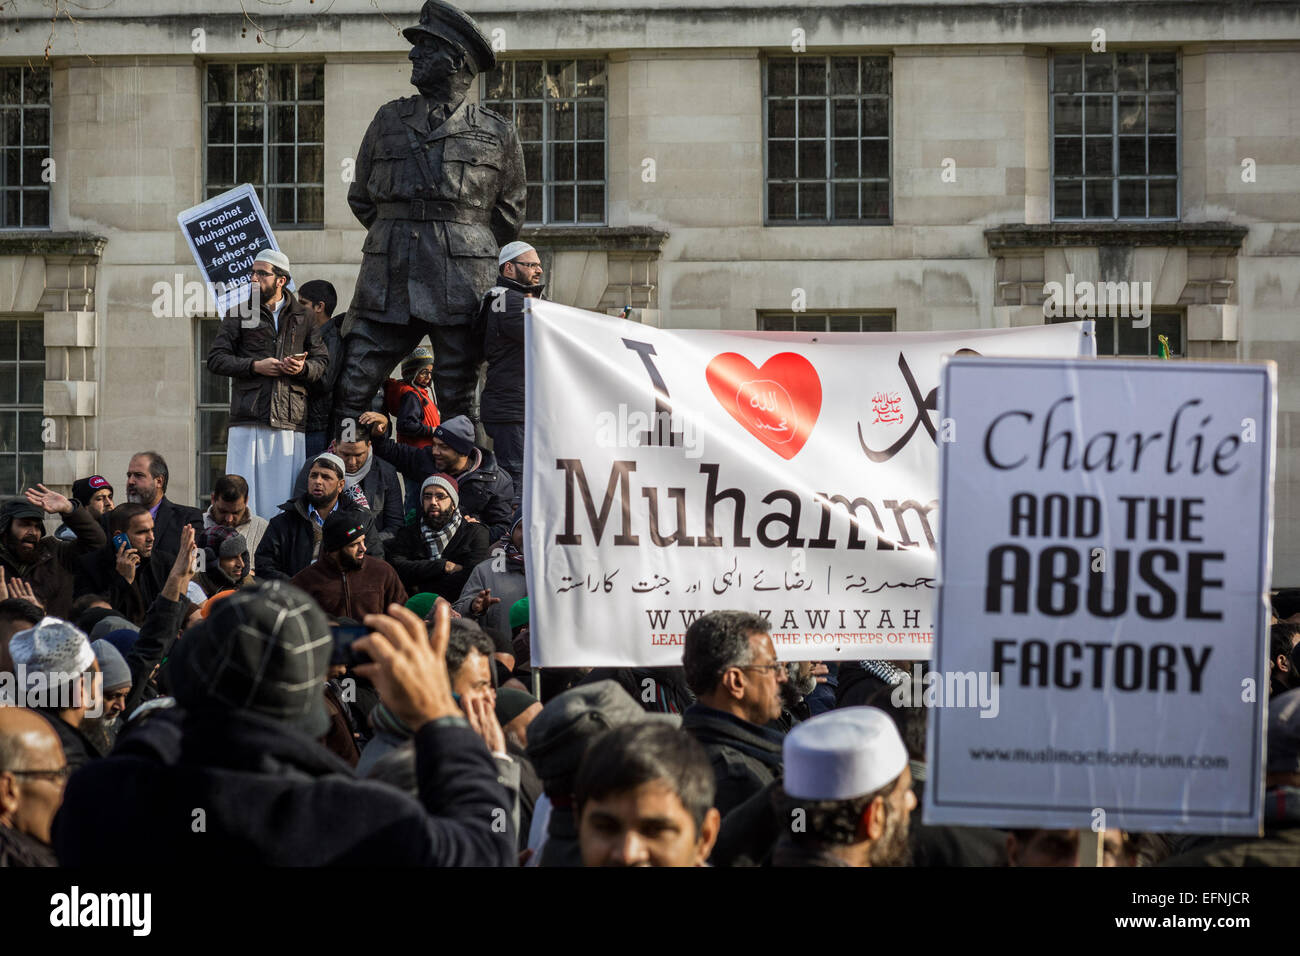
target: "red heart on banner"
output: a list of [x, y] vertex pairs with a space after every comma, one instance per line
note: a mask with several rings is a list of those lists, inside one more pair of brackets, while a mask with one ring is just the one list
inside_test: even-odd
[[813, 365], [801, 355], [789, 352], [773, 355], [760, 368], [740, 354], [728, 352], [715, 356], [707, 366], [706, 379], [715, 398], [728, 413], [758, 440], [786, 460], [792, 459], [804, 446], [818, 418], [822, 400], [822, 390], [819, 377]]

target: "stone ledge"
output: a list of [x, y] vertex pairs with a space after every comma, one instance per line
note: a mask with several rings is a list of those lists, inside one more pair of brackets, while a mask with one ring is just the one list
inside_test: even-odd
[[1015, 249], [1038, 249], [1050, 247], [1138, 246], [1209, 248], [1239, 250], [1248, 232], [1247, 227], [1225, 222], [1188, 223], [1084, 222], [1003, 225], [985, 230], [984, 234], [991, 252]]
[[97, 258], [101, 256], [107, 241], [107, 237], [81, 232], [64, 233], [41, 231], [0, 231], [0, 255], [88, 256]]
[[564, 251], [657, 252], [661, 250], [669, 234], [665, 231], [643, 226], [529, 226], [522, 230], [521, 239], [537, 247]]

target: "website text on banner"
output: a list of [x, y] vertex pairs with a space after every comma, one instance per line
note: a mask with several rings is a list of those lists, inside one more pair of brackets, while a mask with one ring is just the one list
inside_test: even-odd
[[999, 705], [992, 720], [967, 707], [939, 707], [931, 713], [925, 823], [1256, 834], [1261, 820], [1263, 731], [1266, 702], [1276, 371], [1272, 364], [1051, 361], [956, 358], [944, 369], [942, 406], [955, 423], [956, 440], [941, 446], [940, 590], [935, 666], [942, 675], [971, 674], [995, 678]]
[[527, 339], [526, 537], [534, 662], [547, 666], [668, 666], [680, 664], [683, 634], [694, 617], [716, 609], [746, 609], [771, 619], [773, 643], [783, 659], [929, 658], [931, 648], [937, 494], [938, 380], [941, 357], [966, 348], [980, 354], [1066, 356], [1092, 352], [1091, 322], [1008, 330], [903, 334], [815, 334], [663, 330], [532, 299]]

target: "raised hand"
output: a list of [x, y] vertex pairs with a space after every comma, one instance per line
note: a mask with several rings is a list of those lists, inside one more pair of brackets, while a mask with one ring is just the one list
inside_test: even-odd
[[389, 421], [387, 415], [372, 411], [368, 411], [361, 414], [358, 420], [359, 424], [371, 426], [372, 433], [381, 436], [387, 431]]
[[72, 512], [74, 507], [71, 501], [63, 495], [50, 490], [42, 484], [38, 484], [36, 488], [28, 488], [25, 493], [28, 502], [50, 514], [60, 513], [65, 514]]
[[488, 609], [491, 605], [499, 603], [501, 599], [497, 598], [491, 597], [490, 589], [482, 589], [474, 599], [470, 608], [472, 616], [481, 617]]
[[129, 583], [133, 583], [140, 560], [138, 553], [128, 542], [123, 544], [117, 553], [116, 568], [118, 574]]

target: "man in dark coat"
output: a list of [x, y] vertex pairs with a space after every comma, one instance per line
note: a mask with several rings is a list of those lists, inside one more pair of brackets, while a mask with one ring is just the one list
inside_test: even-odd
[[419, 521], [402, 529], [388, 545], [388, 558], [410, 593], [433, 592], [452, 602], [458, 598], [474, 567], [488, 558], [490, 546], [488, 531], [482, 524], [464, 521], [459, 511], [459, 493], [456, 481], [448, 475], [437, 474], [426, 478], [421, 488], [422, 510]]
[[496, 285], [484, 295], [475, 324], [474, 337], [481, 345], [487, 368], [480, 413], [484, 429], [493, 442], [493, 449], [498, 461], [512, 477], [516, 506], [523, 494], [523, 474], [525, 387], [524, 321], [525, 300], [530, 297], [541, 298], [545, 289], [541, 261], [534, 247], [524, 242], [514, 242], [503, 248], [499, 254], [500, 270]]
[[405, 605], [408, 596], [393, 568], [385, 560], [366, 556], [366, 520], [357, 512], [336, 510], [326, 520], [322, 530], [321, 557], [291, 579], [292, 583], [313, 597], [325, 613], [334, 619], [343, 618], [360, 621], [368, 614], [382, 613], [392, 603]]
[[119, 614], [137, 626], [142, 622], [148, 609], [162, 589], [175, 558], [174, 554], [164, 552], [157, 546], [152, 517], [143, 505], [132, 502], [116, 507], [107, 517], [107, 533], [114, 537], [122, 533], [128, 540], [121, 545], [110, 540], [100, 549], [82, 559], [77, 585], [77, 594], [94, 593], [105, 595]]
[[[358, 490], [366, 508], [373, 513], [375, 521], [374, 530], [383, 542], [388, 542], [405, 524], [401, 489], [396, 468], [374, 454], [369, 428], [361, 424], [342, 422], [331, 451], [343, 461], [345, 469], [343, 493], [357, 499]], [[308, 459], [299, 473], [294, 489], [294, 495], [302, 495], [307, 489], [308, 475], [315, 457]]]
[[767, 725], [781, 717], [782, 705], [780, 687], [787, 679], [787, 668], [778, 661], [769, 635], [770, 624], [758, 615], [736, 611], [716, 611], [702, 616], [692, 623], [685, 633], [683, 659], [687, 682], [698, 701], [683, 714], [683, 726], [706, 748], [718, 785], [715, 805], [723, 816], [768, 785], [781, 774], [783, 734]]
[[291, 493], [296, 474], [305, 457], [305, 437], [310, 385], [326, 374], [329, 353], [304, 305], [286, 289], [290, 276], [289, 259], [277, 250], [262, 249], [253, 263], [255, 318], [245, 318], [235, 313], [224, 318], [206, 360], [210, 373], [232, 377], [226, 467], [226, 473], [243, 475], [250, 487], [248, 506], [252, 512], [270, 521], [283, 497]]
[[335, 426], [333, 419], [333, 392], [342, 363], [342, 315], [333, 315], [337, 304], [337, 292], [331, 283], [319, 279], [306, 282], [298, 289], [298, 297], [309, 314], [319, 337], [327, 352], [327, 365], [325, 373], [309, 389], [308, 408], [305, 423], [305, 456], [309, 461], [326, 449]]
[[88, 712], [98, 715], [94, 686], [99, 667], [86, 635], [68, 622], [47, 616], [34, 627], [17, 633], [10, 640], [9, 653], [15, 665], [15, 673], [25, 676], [19, 702], [44, 718], [59, 738], [69, 768], [74, 769], [103, 756], [100, 748], [85, 731]]
[[34, 712], [18, 707], [0, 707], [0, 867], [57, 866], [57, 861], [49, 845], [51, 824], [60, 802], [67, 768], [60, 741], [52, 728]]
[[[289, 579], [303, 570], [319, 557], [324, 523], [335, 510], [358, 514], [367, 524], [367, 529], [373, 528], [374, 516], [369, 510], [358, 506], [343, 492], [345, 467], [341, 459], [332, 453], [323, 453], [314, 461], [309, 472], [307, 491], [283, 503], [278, 514], [271, 519], [255, 554], [256, 577], [260, 580]], [[383, 548], [377, 533], [373, 533], [373, 545], [368, 552], [378, 558], [383, 558]]]
[[[130, 460], [126, 479], [127, 501], [140, 504], [150, 511], [153, 521], [153, 530], [156, 547], [169, 554], [175, 554], [179, 548], [182, 527], [187, 524], [193, 527], [196, 533], [201, 533], [204, 526], [202, 513], [196, 508], [171, 502], [165, 495], [169, 481], [169, 470], [163, 457], [155, 450], [136, 453]], [[100, 520], [106, 523], [109, 512]]]
[[[83, 558], [104, 545], [107, 539], [104, 531], [88, 509], [74, 505], [64, 496], [40, 486], [26, 491], [26, 499], [11, 500], [0, 508], [0, 568], [8, 579], [20, 578], [30, 586], [48, 614], [66, 618], [70, 616], [75, 593], [75, 578]], [[77, 539], [71, 542], [58, 540], [55, 536], [44, 534], [44, 518], [47, 513], [63, 513], [65, 524], [73, 529]]]
[[[431, 641], [420, 619], [404, 608], [369, 620], [378, 632], [356, 642], [375, 662], [356, 669], [376, 685], [387, 707], [414, 732], [419, 800], [383, 784], [355, 779], [350, 768], [316, 741], [330, 727], [323, 696], [333, 646], [327, 618], [304, 593], [285, 582], [268, 582], [221, 601], [205, 622], [188, 631], [165, 666], [179, 706], [147, 716], [121, 737], [112, 755], [70, 777], [53, 831], [53, 846], [63, 866], [106, 866], [120, 859], [123, 846], [150, 845], [151, 862], [161, 867], [373, 865], [513, 866], [515, 835], [493, 810], [510, 805], [488, 750], [469, 727], [451, 693], [444, 657], [450, 618], [442, 611]], [[203, 810], [204, 828], [194, 827], [195, 807]]]
[[474, 443], [475, 429], [468, 417], [460, 416], [445, 421], [436, 428], [429, 448], [419, 448], [398, 444], [387, 437], [388, 419], [380, 413], [368, 412], [361, 417], [361, 422], [370, 426], [376, 454], [395, 465], [409, 483], [414, 481], [418, 488], [430, 474], [441, 473], [455, 477], [459, 488], [460, 513], [468, 520], [481, 522], [488, 528], [490, 541], [495, 541], [509, 533], [513, 511], [514, 488], [510, 477], [499, 465], [493, 453]]
[[477, 381], [478, 355], [469, 330], [480, 299], [493, 282], [498, 248], [517, 239], [525, 214], [526, 192], [523, 151], [512, 121], [466, 99], [475, 75], [497, 66], [491, 44], [473, 20], [448, 2], [429, 0], [422, 7], [419, 24], [402, 31], [411, 44], [412, 80], [420, 95], [390, 101], [378, 110], [360, 145], [348, 199], [355, 216], [368, 231], [362, 249], [362, 262], [344, 329], [345, 357], [336, 392], [336, 414], [358, 418], [387, 374], [427, 334], [436, 357], [434, 385], [445, 416], [469, 414]]

